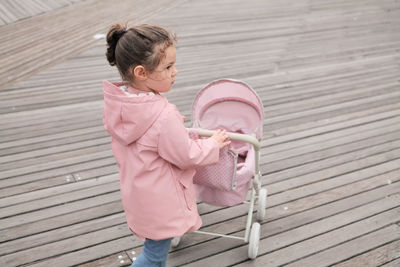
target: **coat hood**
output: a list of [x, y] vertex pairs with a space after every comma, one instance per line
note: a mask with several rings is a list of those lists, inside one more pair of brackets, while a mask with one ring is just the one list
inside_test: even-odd
[[129, 145], [137, 140], [151, 127], [167, 104], [168, 103], [165, 97], [161, 95], [148, 94], [132, 95], [128, 95], [120, 88], [125, 84], [116, 82], [103, 81], [104, 100], [103, 113], [103, 122], [106, 130], [110, 133], [112, 137], [116, 139], [121, 143], [125, 145]]

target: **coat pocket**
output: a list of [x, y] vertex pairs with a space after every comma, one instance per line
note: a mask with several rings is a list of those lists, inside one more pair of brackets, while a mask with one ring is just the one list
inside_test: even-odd
[[187, 209], [192, 210], [194, 205], [195, 205], [195, 198], [194, 187], [192, 183], [185, 180], [181, 181], [180, 179], [178, 182], [182, 191], [184, 199]]

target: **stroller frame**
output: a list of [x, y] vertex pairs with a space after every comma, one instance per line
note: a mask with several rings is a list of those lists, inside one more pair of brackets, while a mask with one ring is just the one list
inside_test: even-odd
[[[249, 203], [250, 205], [247, 218], [245, 233], [244, 237], [241, 237], [232, 235], [228, 235], [210, 232], [198, 231], [194, 232], [196, 233], [208, 235], [242, 240], [246, 243], [249, 243], [248, 255], [251, 260], [257, 257], [260, 237], [260, 224], [256, 221], [252, 226], [252, 219], [256, 198], [258, 201], [257, 219], [260, 221], [264, 220], [266, 204], [267, 192], [266, 188], [261, 188], [261, 181], [262, 175], [259, 167], [260, 155], [260, 142], [252, 135], [227, 132], [227, 134], [231, 140], [234, 140], [248, 143], [253, 146], [255, 155], [255, 173], [252, 179], [251, 192], [251, 196], [250, 201], [246, 201], [242, 203]], [[211, 136], [216, 132], [212, 130], [187, 128], [190, 131], [195, 131], [198, 135], [207, 137]], [[176, 246], [180, 243], [178, 239], [173, 245]]]

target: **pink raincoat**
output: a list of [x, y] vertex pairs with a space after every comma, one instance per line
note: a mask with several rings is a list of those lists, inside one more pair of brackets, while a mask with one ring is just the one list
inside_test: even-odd
[[119, 169], [122, 200], [128, 225], [132, 231], [141, 239], [149, 238], [155, 240], [159, 240], [183, 235], [184, 233], [197, 230], [201, 225], [201, 219], [197, 210], [193, 181], [196, 166], [217, 163], [219, 156], [219, 145], [213, 138], [195, 140], [190, 139], [182, 121], [182, 116], [174, 105], [170, 104], [163, 95], [141, 95], [129, 96], [118, 87], [123, 84], [103, 81], [104, 95], [103, 121], [106, 129], [112, 136], [112, 149]]

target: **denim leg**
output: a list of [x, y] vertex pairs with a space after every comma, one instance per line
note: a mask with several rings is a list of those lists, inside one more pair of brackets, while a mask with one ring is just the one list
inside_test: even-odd
[[172, 238], [156, 241], [150, 239], [146, 239], [142, 253], [139, 256], [132, 264], [131, 267], [166, 267], [166, 263], [169, 250]]

